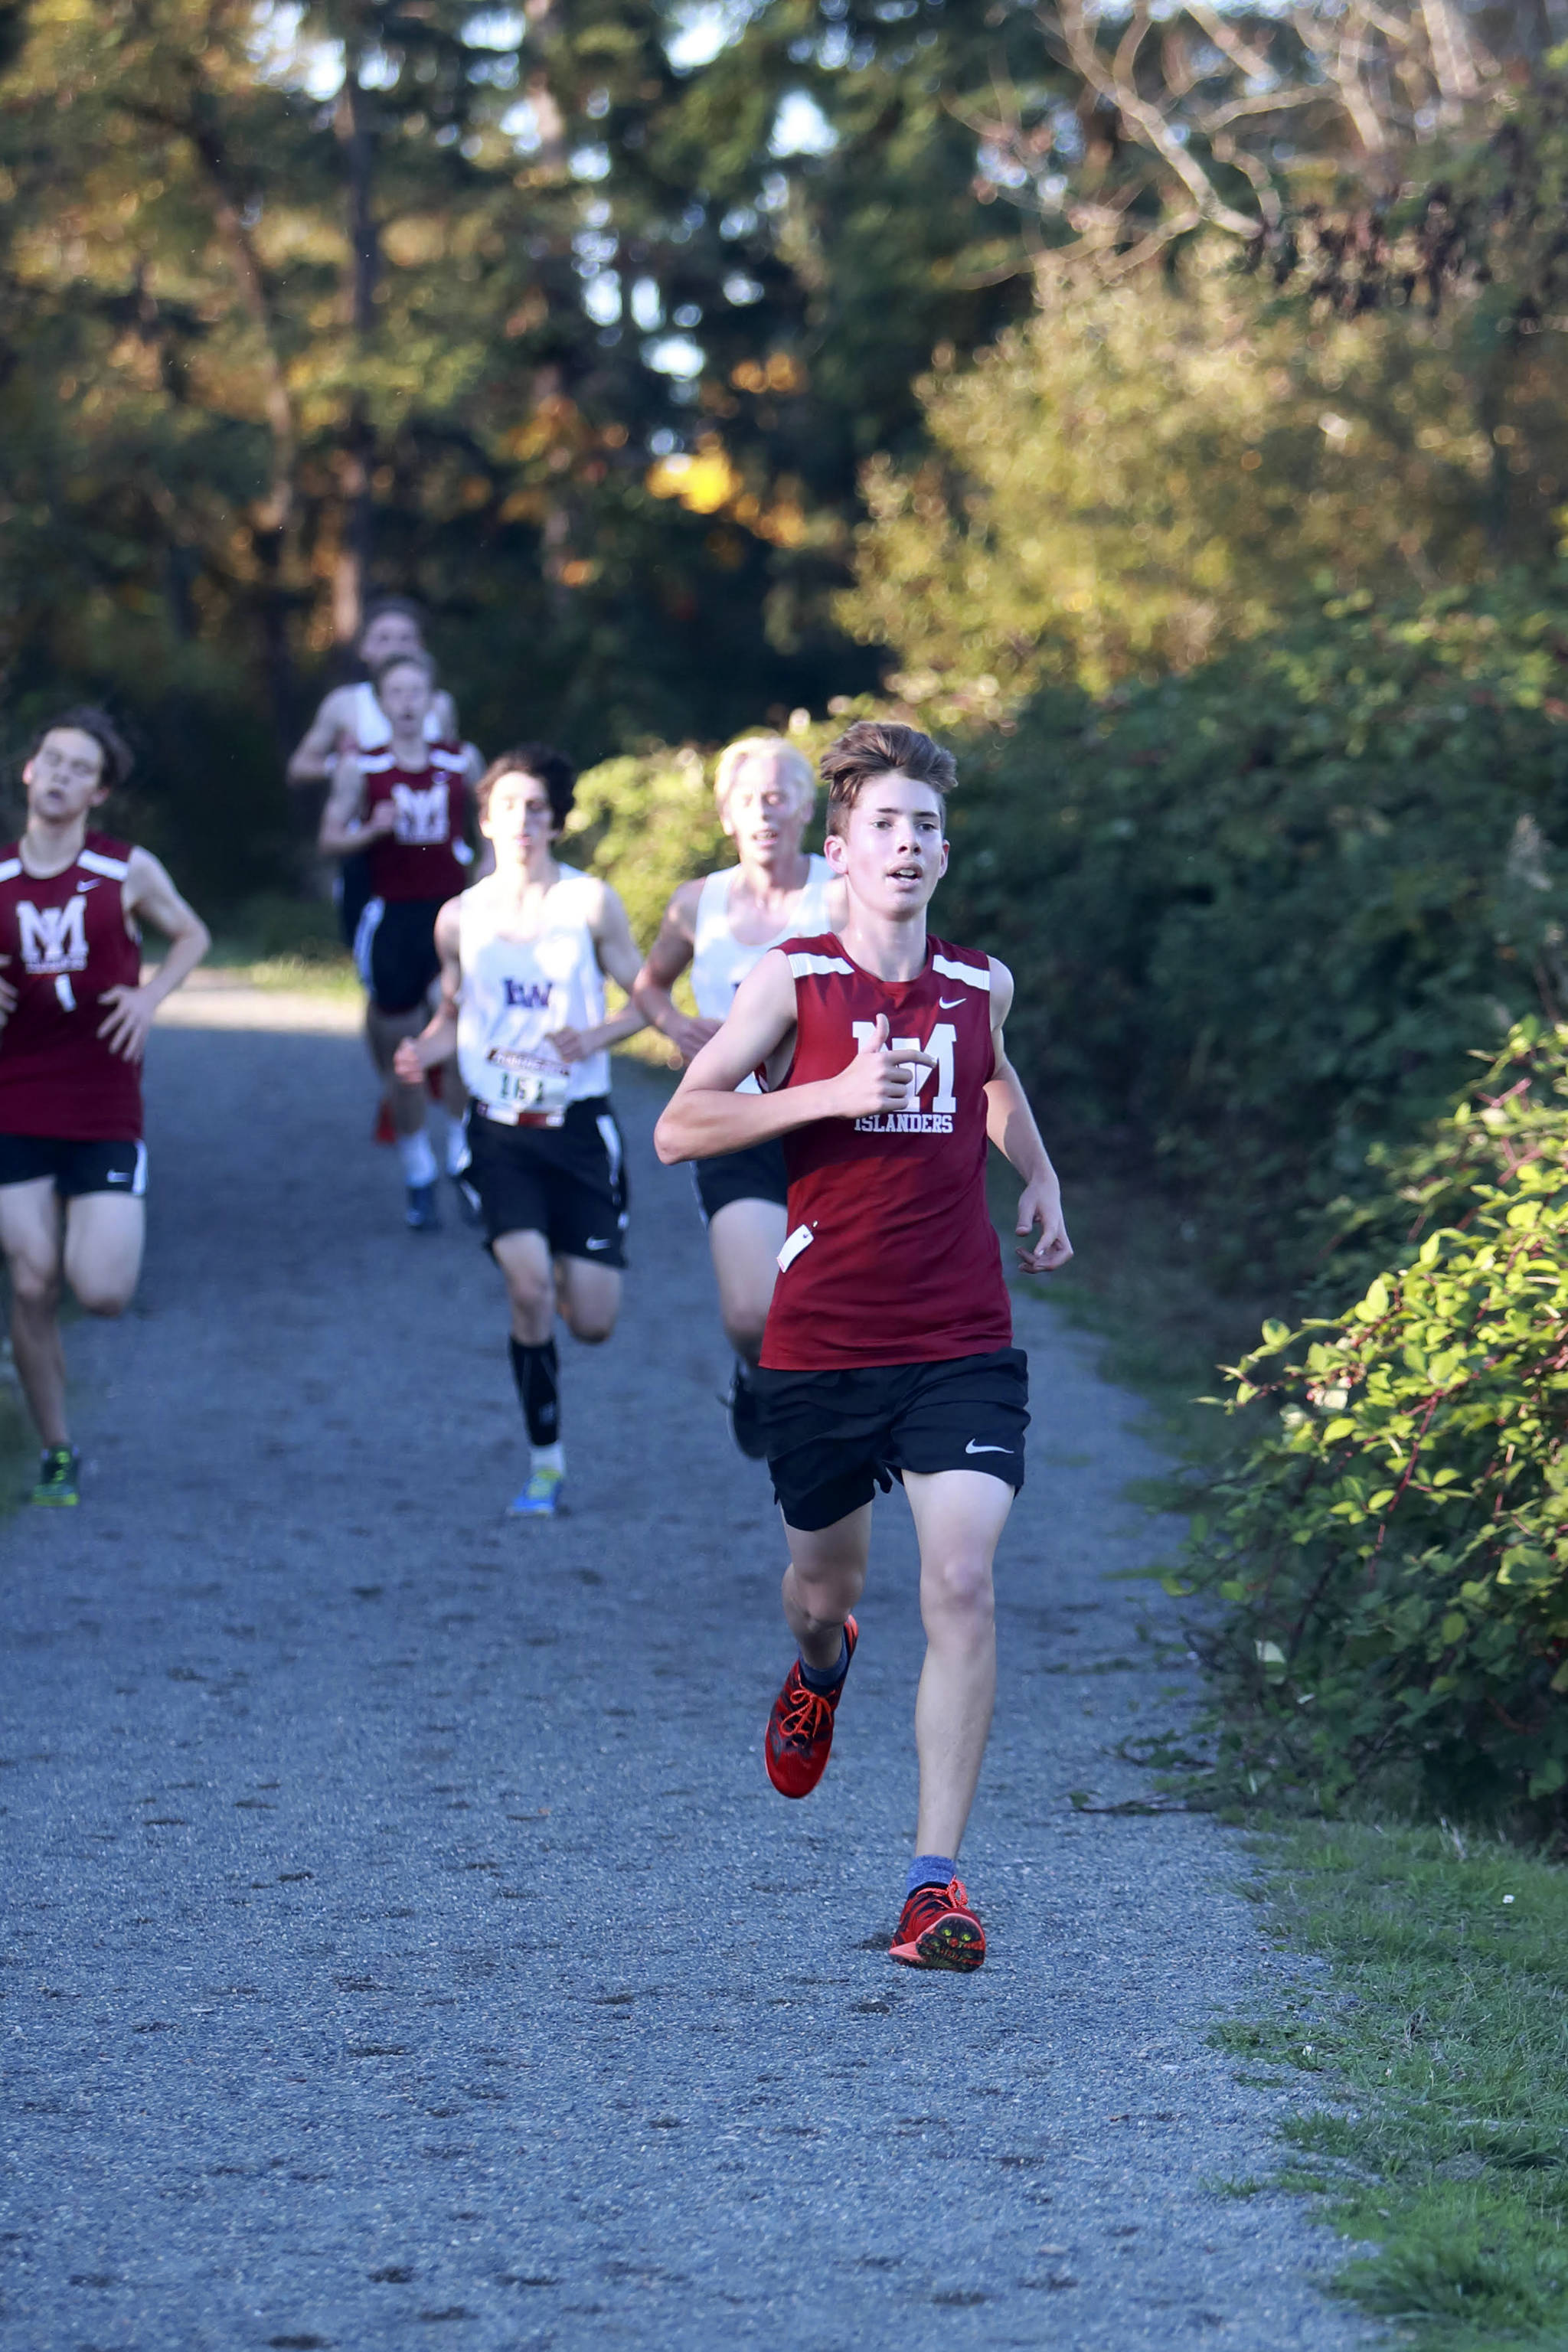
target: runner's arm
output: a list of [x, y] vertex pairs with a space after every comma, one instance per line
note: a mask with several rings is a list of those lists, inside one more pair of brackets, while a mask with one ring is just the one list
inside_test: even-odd
[[368, 822], [362, 817], [363, 779], [359, 757], [351, 751], [339, 760], [319, 828], [318, 845], [322, 854], [342, 856], [358, 851], [395, 825], [396, 818], [391, 801], [383, 801]]
[[162, 964], [135, 987], [117, 985], [100, 996], [107, 1013], [97, 1033], [116, 1055], [132, 1062], [142, 1060], [156, 1008], [198, 965], [211, 947], [210, 932], [177, 890], [159, 859], [140, 848], [132, 851], [121, 899], [128, 921], [145, 921], [162, 933], [170, 943]]
[[929, 1055], [905, 1050], [895, 1058], [889, 1047], [887, 1017], [879, 1016], [873, 1034], [837, 1076], [765, 1094], [736, 1093], [742, 1080], [759, 1066], [771, 1065], [792, 1036], [796, 1025], [795, 982], [786, 954], [771, 949], [739, 985], [730, 1015], [718, 1033], [696, 1055], [655, 1129], [655, 1149], [666, 1165], [742, 1150], [828, 1118], [858, 1118], [910, 1107], [912, 1066], [932, 1066]]
[[700, 881], [688, 881], [676, 890], [668, 905], [656, 940], [638, 974], [632, 992], [648, 1023], [673, 1044], [688, 1064], [722, 1024], [710, 1019], [689, 1017], [673, 1003], [673, 984], [692, 961], [695, 942], [696, 911], [702, 887]]
[[622, 900], [611, 886], [601, 883], [597, 907], [588, 924], [599, 967], [627, 992], [627, 1005], [595, 1026], [580, 1032], [567, 1028], [552, 1034], [548, 1042], [568, 1066], [616, 1044], [646, 1027], [647, 1019], [632, 994], [641, 962]]
[[1038, 1229], [1038, 1240], [1018, 1249], [1019, 1265], [1024, 1271], [1041, 1273], [1058, 1271], [1073, 1255], [1063, 1219], [1059, 1182], [1036, 1121], [1025, 1090], [1005, 1051], [1004, 1026], [1014, 999], [1014, 981], [1008, 969], [995, 959], [990, 959], [994, 1070], [986, 1087], [988, 1138], [1025, 1180], [1015, 1228], [1019, 1236], [1029, 1237]]
[[461, 986], [459, 901], [455, 898], [439, 908], [433, 936], [439, 961], [440, 1000], [437, 1012], [423, 1032], [398, 1044], [394, 1059], [394, 1073], [405, 1084], [417, 1085], [426, 1070], [450, 1060], [456, 1054]]
[[342, 688], [335, 688], [325, 697], [303, 738], [286, 765], [286, 780], [292, 787], [331, 779], [346, 736], [351, 732], [343, 711]]

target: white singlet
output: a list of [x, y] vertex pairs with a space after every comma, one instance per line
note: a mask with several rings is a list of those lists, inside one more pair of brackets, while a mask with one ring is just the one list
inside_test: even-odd
[[[737, 941], [729, 924], [730, 887], [742, 871], [739, 864], [705, 877], [697, 908], [690, 982], [700, 1016], [721, 1021], [728, 1017], [738, 984], [773, 946], [792, 936], [813, 937], [828, 930], [827, 893], [835, 876], [824, 857], [813, 854], [808, 859], [808, 876], [798, 895], [796, 911], [773, 940], [752, 945]], [[759, 1092], [756, 1078], [748, 1075], [736, 1091]]]
[[555, 1030], [594, 1028], [605, 1019], [604, 982], [587, 919], [597, 886], [577, 869], [561, 864], [558, 881], [545, 894], [540, 930], [525, 939], [505, 930], [498, 877], [491, 875], [459, 897], [461, 987], [458, 1035], [458, 1068], [469, 1094], [490, 1118], [513, 1125], [522, 1113], [560, 1122], [569, 1103], [609, 1094], [610, 1063], [607, 1048], [568, 1066], [545, 1041]]
[[828, 929], [827, 892], [835, 877], [825, 858], [813, 854], [808, 860], [808, 877], [798, 893], [795, 912], [773, 940], [748, 945], [736, 940], [729, 921], [729, 891], [742, 869], [737, 865], [704, 878], [695, 921], [690, 982], [699, 1013], [702, 1018], [721, 1020], [727, 1017], [738, 985], [772, 946], [791, 936], [814, 937]]
[[[391, 726], [370, 682], [361, 682], [351, 689], [353, 696], [353, 731], [361, 751], [383, 751], [391, 744]], [[445, 740], [444, 730], [447, 713], [440, 708], [445, 697], [438, 697], [426, 714], [423, 730], [426, 740], [433, 744]]]

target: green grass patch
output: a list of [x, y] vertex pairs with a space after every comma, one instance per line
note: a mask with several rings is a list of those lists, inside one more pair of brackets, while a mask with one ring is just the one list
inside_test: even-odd
[[20, 1392], [7, 1346], [0, 1361], [0, 1517], [8, 1515], [20, 1502], [37, 1475], [37, 1441]]
[[[1300, 2108], [1283, 2126], [1287, 2149], [1274, 2176], [1210, 2184], [1229, 2199], [1279, 2188], [1317, 2200], [1323, 2217], [1358, 2245], [1334, 2287], [1417, 2352], [1490, 2352], [1500, 2346], [1568, 2347], [1568, 1874], [1537, 1853], [1470, 1830], [1359, 1819], [1279, 1825], [1258, 1842], [1258, 1875], [1240, 1890], [1263, 1906], [1282, 1947], [1321, 1956], [1328, 1969], [1264, 2019], [1233, 2019], [1215, 2032], [1243, 2083], [1297, 2089]], [[1041, 1293], [1103, 1341], [1103, 1370], [1146, 1400], [1153, 1433], [1181, 1464], [1212, 1469], [1228, 1444], [1226, 1417], [1193, 1401], [1215, 1390], [1215, 1368], [1253, 1345], [1262, 1316], [1280, 1305], [1218, 1295], [1206, 1279], [1201, 1236], [1185, 1236], [1180, 1213], [1133, 1185], [1089, 1178], [1064, 1188], [1078, 1259]], [[1180, 1475], [1145, 1499], [1161, 1507], [1181, 1499]]]
[[1450, 1830], [1342, 1823], [1293, 1828], [1262, 1847], [1272, 1917], [1285, 1942], [1329, 1960], [1331, 1977], [1261, 2022], [1233, 2021], [1214, 2037], [1247, 2066], [1268, 2065], [1276, 2078], [1310, 2077], [1314, 2101], [1284, 2126], [1297, 2159], [1280, 2184], [1325, 2197], [1325, 2215], [1350, 2238], [1376, 2246], [1341, 2271], [1334, 2288], [1425, 2352], [1478, 2352], [1498, 2345], [1568, 2345], [1568, 1874], [1514, 1846]]

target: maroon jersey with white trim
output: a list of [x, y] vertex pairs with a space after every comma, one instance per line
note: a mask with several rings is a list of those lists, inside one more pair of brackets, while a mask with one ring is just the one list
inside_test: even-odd
[[837, 1076], [885, 1013], [893, 1046], [915, 1046], [932, 1057], [908, 1111], [816, 1122], [782, 1138], [789, 1173], [788, 1233], [764, 1334], [762, 1361], [766, 1368], [810, 1370], [945, 1360], [1012, 1346], [1011, 1307], [985, 1197], [986, 1086], [994, 1072], [989, 961], [984, 956], [931, 938], [923, 971], [906, 983], [885, 982], [851, 962], [836, 935], [784, 941], [795, 982], [798, 1034], [786, 1087]]
[[393, 803], [396, 819], [395, 830], [375, 839], [368, 852], [373, 895], [385, 901], [444, 900], [461, 893], [469, 879], [457, 848], [463, 844], [466, 783], [464, 753], [457, 747], [438, 745], [430, 748], [427, 767], [412, 772], [395, 765], [391, 750], [359, 753], [366, 817], [384, 801]]
[[132, 850], [124, 844], [90, 831], [76, 861], [58, 874], [42, 880], [26, 873], [16, 842], [0, 848], [0, 973], [18, 992], [16, 1006], [0, 1029], [0, 1133], [76, 1140], [131, 1140], [142, 1138], [142, 1114], [140, 1065], [112, 1053], [97, 1033], [107, 1013], [101, 998], [110, 988], [140, 983], [140, 937], [127, 928], [121, 894]]

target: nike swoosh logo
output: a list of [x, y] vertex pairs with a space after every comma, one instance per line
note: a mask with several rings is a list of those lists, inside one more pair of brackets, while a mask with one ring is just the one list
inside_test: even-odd
[[954, 1009], [963, 1004], [967, 1001], [962, 998], [950, 1000], [939, 998], [939, 1009], [944, 1010]]
[[990, 1453], [1011, 1454], [1014, 1449], [990, 1444], [983, 1444], [971, 1440], [964, 1448], [966, 1454], [974, 1454]]
[[85, 880], [80, 882], [76, 886], [77, 895], [84, 895], [88, 890], [100, 886], [96, 880]]
[[132, 1181], [129, 1173], [123, 1171], [110, 1171], [107, 1172], [107, 1181], [110, 1183], [128, 1183]]
[[588, 1238], [585, 1244], [586, 1248], [591, 1251], [607, 1249], [610, 1245], [608, 1239], [601, 1239]]

